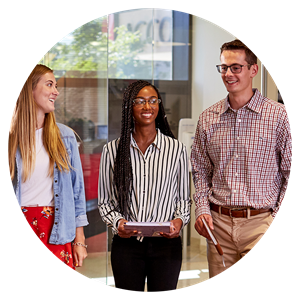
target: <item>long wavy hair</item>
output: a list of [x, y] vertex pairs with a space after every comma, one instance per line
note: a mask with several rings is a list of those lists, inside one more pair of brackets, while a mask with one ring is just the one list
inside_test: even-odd
[[[19, 95], [13, 114], [9, 136], [9, 162], [11, 179], [13, 180], [15, 176], [16, 160], [16, 152], [18, 147], [22, 158], [22, 181], [25, 182], [31, 175], [35, 167], [36, 153], [35, 133], [37, 126], [37, 105], [33, 97], [33, 92], [42, 76], [49, 72], [54, 73], [51, 69], [43, 65], [39, 64], [33, 70], [26, 81]], [[70, 166], [68, 154], [61, 138], [59, 129], [56, 123], [54, 112], [45, 114], [45, 119], [43, 133], [43, 144], [49, 156], [50, 161], [49, 172], [49, 176], [53, 176], [55, 162], [60, 171], [69, 171], [69, 166]]]
[[[132, 183], [133, 183], [132, 167], [130, 155], [130, 146], [131, 136], [134, 126], [132, 111], [132, 107], [133, 105], [132, 100], [136, 98], [140, 90], [147, 86], [153, 87], [157, 93], [158, 96], [161, 100], [161, 95], [156, 87], [147, 81], [139, 80], [132, 83], [126, 88], [123, 95], [122, 112], [121, 134], [117, 151], [114, 168], [114, 182], [118, 195], [118, 202], [120, 211], [126, 218], [130, 213]], [[159, 128], [161, 132], [165, 135], [175, 138], [169, 126], [162, 101], [159, 105], [159, 111], [156, 120], [156, 128]]]

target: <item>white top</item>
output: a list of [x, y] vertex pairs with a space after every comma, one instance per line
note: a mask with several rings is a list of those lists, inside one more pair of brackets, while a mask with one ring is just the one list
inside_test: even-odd
[[21, 194], [21, 206], [54, 206], [53, 187], [53, 178], [48, 175], [49, 169], [49, 156], [45, 149], [43, 144], [42, 139], [43, 128], [36, 130], [36, 159], [35, 168], [30, 178], [26, 182], [22, 183]]

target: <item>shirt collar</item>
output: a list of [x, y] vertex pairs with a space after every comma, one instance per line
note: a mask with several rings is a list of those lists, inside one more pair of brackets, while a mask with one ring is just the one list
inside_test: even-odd
[[[259, 89], [252, 89], [254, 93], [251, 99], [250, 100], [244, 107], [246, 107], [251, 110], [257, 113], [261, 113], [262, 107], [263, 109], [263, 104], [265, 101], [265, 97], [263, 97], [261, 93], [257, 90]], [[224, 100], [223, 106], [220, 113], [222, 114], [228, 110], [229, 109], [231, 109], [229, 101], [229, 94]]]
[[162, 143], [162, 133], [161, 133], [159, 128], [157, 128], [157, 134], [155, 139], [153, 143], [157, 148], [159, 150], [161, 149]]
[[255, 112], [260, 113], [261, 113], [262, 109], [263, 109], [263, 105], [265, 101], [265, 97], [263, 96], [262, 95], [257, 89], [253, 89], [254, 94], [250, 101], [247, 103], [247, 107]]
[[[152, 141], [152, 145], [153, 145], [159, 150], [161, 149], [162, 141], [162, 132], [161, 134], [160, 129], [157, 128], [157, 133], [155, 138], [153, 142]], [[138, 148], [138, 146], [132, 135], [132, 132], [131, 134], [131, 146]]]

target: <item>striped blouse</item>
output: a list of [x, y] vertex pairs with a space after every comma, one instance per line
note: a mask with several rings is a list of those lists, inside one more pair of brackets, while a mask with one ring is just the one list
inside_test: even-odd
[[189, 223], [190, 217], [190, 211], [191, 203], [189, 189], [189, 176], [187, 155], [185, 146], [177, 140], [162, 134], [158, 128], [156, 137], [154, 141], [147, 149], [144, 155], [140, 150], [133, 137], [131, 135], [131, 144], [130, 149], [133, 177], [133, 190], [131, 194], [131, 206], [130, 208], [131, 216], [123, 216], [118, 210], [116, 190], [113, 184], [113, 177], [114, 163], [116, 156], [119, 139], [113, 140], [104, 146], [101, 158], [100, 166], [98, 198], [98, 205], [101, 216], [104, 222], [113, 229], [113, 233], [117, 235], [117, 222], [123, 218], [129, 221], [142, 222], [166, 222], [178, 218], [182, 220], [183, 226]]

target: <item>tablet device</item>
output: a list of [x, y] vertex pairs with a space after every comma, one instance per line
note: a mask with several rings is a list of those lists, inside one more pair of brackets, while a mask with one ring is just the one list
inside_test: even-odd
[[151, 236], [157, 237], [161, 236], [160, 232], [170, 233], [170, 228], [171, 222], [126, 222], [124, 225], [124, 229], [131, 230], [137, 230], [137, 233], [134, 235], [136, 236], [152, 237]]

